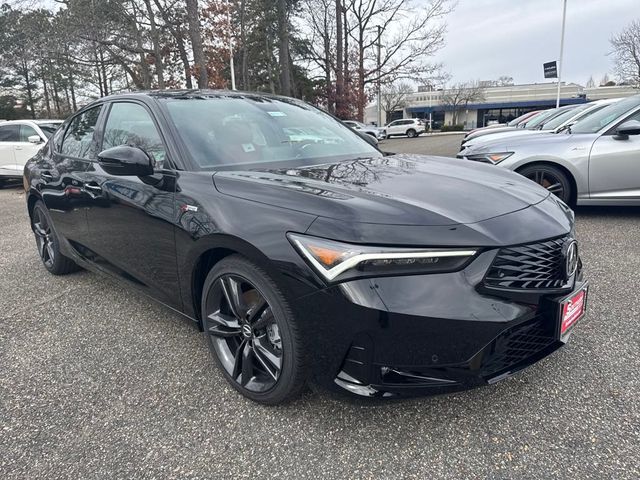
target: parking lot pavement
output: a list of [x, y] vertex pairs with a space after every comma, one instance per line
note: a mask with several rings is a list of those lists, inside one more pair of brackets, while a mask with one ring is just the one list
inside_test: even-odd
[[394, 137], [390, 139], [384, 140], [379, 143], [379, 148], [383, 151], [395, 153], [403, 153], [424, 154], [454, 157], [460, 149], [460, 144], [464, 134], [462, 133], [452, 133], [440, 134], [436, 133], [434, 134], [423, 134], [420, 136], [412, 139], [404, 137]]
[[264, 408], [241, 398], [213, 367], [202, 335], [178, 315], [135, 292], [86, 271], [61, 278], [48, 275], [38, 260], [26, 216], [23, 193], [14, 188], [0, 191], [0, 479], [99, 478], [343, 478], [640, 479], [640, 303], [640, 209], [579, 209], [576, 223], [586, 270], [591, 283], [589, 315], [578, 324], [568, 346], [514, 377], [490, 387], [448, 396], [370, 405], [354, 404], [310, 392], [293, 404], [278, 408]]

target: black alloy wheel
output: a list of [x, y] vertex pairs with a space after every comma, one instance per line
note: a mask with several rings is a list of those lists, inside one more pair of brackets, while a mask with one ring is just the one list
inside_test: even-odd
[[407, 131], [407, 135], [409, 138], [413, 138], [417, 136], [417, 134], [416, 130], [412, 129], [410, 129]]
[[572, 188], [571, 183], [564, 172], [557, 168], [551, 165], [533, 165], [519, 170], [520, 174], [540, 185], [561, 199], [565, 203], [570, 204], [572, 197]]
[[64, 275], [81, 269], [75, 262], [60, 253], [58, 239], [45, 206], [40, 200], [35, 205], [32, 213], [31, 220], [32, 229], [34, 233], [38, 252], [43, 264], [48, 271], [55, 275]]
[[304, 363], [301, 345], [290, 310], [281, 294], [265, 272], [242, 257], [232, 256], [224, 259], [213, 268], [206, 280], [202, 299], [203, 327], [211, 351], [226, 378], [239, 392], [255, 401], [267, 404], [281, 403], [294, 397], [300, 392], [304, 384]]

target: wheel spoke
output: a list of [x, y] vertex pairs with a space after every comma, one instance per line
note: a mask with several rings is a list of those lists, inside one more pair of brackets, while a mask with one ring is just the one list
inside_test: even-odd
[[241, 357], [242, 357], [241, 378], [241, 385], [246, 386], [253, 376], [254, 367], [253, 364], [253, 359], [254, 355], [250, 343], [247, 341], [244, 346]]
[[230, 309], [234, 316], [238, 319], [244, 319], [245, 311], [241, 297], [242, 292], [241, 291], [239, 282], [229, 276], [226, 276], [221, 279], [222, 290]]
[[47, 260], [54, 262], [54, 253], [53, 248], [51, 242], [47, 242], [46, 246]]
[[259, 330], [267, 326], [274, 319], [273, 314], [271, 309], [267, 304], [267, 308], [264, 309], [261, 314], [252, 325], [255, 330]]
[[47, 234], [45, 228], [44, 229], [40, 223], [34, 223], [34, 231], [39, 237], [46, 238]]
[[208, 321], [213, 324], [208, 326], [208, 330], [209, 334], [219, 337], [226, 338], [233, 337], [241, 335], [241, 329], [238, 320], [231, 316], [223, 314], [219, 310], [207, 316]]
[[265, 299], [260, 295], [259, 298], [255, 304], [248, 309], [247, 313], [248, 321], [253, 324], [255, 322], [265, 313], [269, 306]]
[[45, 251], [46, 245], [46, 240], [42, 237], [37, 236], [36, 240], [38, 251], [38, 252], [41, 258], [44, 258]]
[[244, 349], [248, 342], [245, 338], [236, 350], [235, 352], [234, 359], [233, 369], [231, 375], [236, 381], [241, 373], [242, 363], [243, 358], [242, 353]]
[[549, 192], [553, 193], [563, 192], [562, 184], [558, 182], [547, 187], [546, 187]]
[[263, 336], [256, 338], [254, 342], [254, 349], [259, 359], [267, 362], [272, 365], [275, 369], [279, 371], [282, 365], [282, 358], [276, 355], [272, 350], [269, 342], [265, 334]]

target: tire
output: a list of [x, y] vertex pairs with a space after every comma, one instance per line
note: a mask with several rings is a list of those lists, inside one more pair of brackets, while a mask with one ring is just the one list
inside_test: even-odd
[[53, 275], [64, 275], [75, 272], [82, 269], [75, 262], [61, 253], [59, 248], [60, 242], [48, 212], [43, 202], [38, 200], [34, 206], [31, 217], [31, 226], [36, 238], [36, 244], [40, 258], [45, 268]]
[[573, 201], [574, 195], [572, 183], [566, 174], [559, 168], [552, 165], [544, 164], [526, 166], [517, 171], [518, 173], [533, 181], [557, 196], [569, 206]]
[[416, 137], [417, 135], [417, 134], [416, 130], [412, 129], [408, 129], [406, 133], [407, 137], [412, 138]]
[[215, 362], [226, 379], [239, 393], [256, 402], [268, 405], [274, 405], [293, 400], [301, 393], [306, 383], [308, 369], [303, 340], [291, 309], [284, 296], [267, 273], [261, 268], [239, 255], [233, 255], [223, 259], [212, 268], [204, 283], [201, 307], [203, 328], [207, 343]]

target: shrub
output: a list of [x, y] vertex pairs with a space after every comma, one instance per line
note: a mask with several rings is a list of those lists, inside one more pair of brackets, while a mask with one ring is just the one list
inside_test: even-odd
[[459, 131], [463, 131], [464, 128], [463, 125], [443, 125], [441, 128], [441, 132]]

